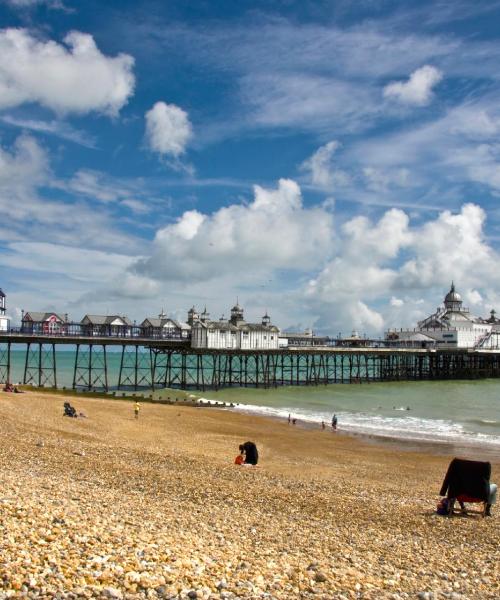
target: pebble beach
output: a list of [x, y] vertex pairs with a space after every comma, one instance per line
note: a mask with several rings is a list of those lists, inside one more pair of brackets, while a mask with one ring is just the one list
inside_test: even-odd
[[[315, 598], [322, 599], [498, 599], [500, 595], [500, 507], [494, 505], [491, 519], [473, 515], [448, 518], [435, 515], [440, 484], [452, 456], [492, 460], [493, 482], [500, 480], [500, 459], [476, 448], [468, 453], [453, 447], [409, 447], [381, 443], [320, 429], [295, 427], [277, 420], [212, 408], [141, 404], [139, 419], [135, 419], [131, 401], [73, 397], [66, 398], [88, 417], [74, 419], [62, 417], [63, 396], [32, 392], [17, 395], [0, 393], [0, 598], [62, 598], [275, 599]], [[256, 441], [260, 455], [259, 467], [240, 467], [233, 464], [239, 444], [248, 440]]]

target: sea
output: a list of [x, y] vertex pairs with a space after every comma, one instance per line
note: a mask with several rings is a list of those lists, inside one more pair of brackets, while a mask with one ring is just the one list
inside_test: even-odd
[[[298, 424], [321, 426], [322, 420], [328, 428], [335, 413], [338, 420], [338, 430], [349, 433], [406, 440], [488, 446], [495, 452], [500, 451], [500, 380], [494, 379], [469, 380], [344, 384], [313, 386], [285, 386], [266, 390], [253, 388], [231, 388], [218, 391], [193, 391], [196, 397], [208, 401], [234, 403], [236, 410], [273, 417], [297, 419]], [[56, 352], [58, 387], [72, 387], [75, 351], [60, 351]], [[11, 354], [11, 381], [22, 382], [26, 352], [14, 349]], [[117, 385], [121, 354], [117, 352], [109, 352], [107, 357], [108, 369], [108, 379], [111, 389]], [[173, 396], [170, 390], [156, 391], [155, 396]]]

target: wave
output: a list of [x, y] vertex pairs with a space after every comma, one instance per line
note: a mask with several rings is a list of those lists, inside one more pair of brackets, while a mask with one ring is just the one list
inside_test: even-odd
[[492, 419], [470, 419], [466, 422], [473, 424], [481, 426], [485, 426], [493, 428], [496, 428], [500, 429], [500, 421], [499, 421]]
[[[389, 417], [364, 413], [337, 412], [338, 424], [338, 429], [350, 433], [426, 442], [442, 442], [467, 444], [500, 446], [500, 436], [484, 433], [469, 431], [461, 424], [449, 420], [420, 418], [411, 416]], [[331, 413], [313, 412], [306, 409], [296, 407], [292, 408], [285, 407], [279, 408], [246, 404], [238, 404], [237, 410], [244, 412], [285, 419], [291, 414], [295, 418], [306, 423], [320, 425], [323, 420], [329, 426], [331, 419]]]

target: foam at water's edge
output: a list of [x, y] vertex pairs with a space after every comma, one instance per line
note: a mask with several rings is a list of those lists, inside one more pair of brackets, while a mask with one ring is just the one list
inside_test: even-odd
[[[446, 442], [451, 443], [458, 442], [462, 444], [500, 447], [500, 437], [492, 435], [466, 431], [462, 425], [444, 420], [436, 420], [413, 417], [386, 417], [357, 413], [337, 412], [339, 428], [348, 433], [354, 433], [406, 440], [428, 442]], [[285, 419], [291, 414], [296, 418], [305, 422], [319, 425], [323, 420], [329, 426], [331, 414], [316, 413], [298, 408], [277, 408], [247, 404], [240, 404], [236, 409], [242, 412], [257, 414]]]

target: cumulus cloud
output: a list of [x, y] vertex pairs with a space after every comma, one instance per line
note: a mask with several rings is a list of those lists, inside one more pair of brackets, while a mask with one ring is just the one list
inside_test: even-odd
[[254, 200], [248, 204], [234, 204], [219, 209], [211, 214], [204, 214], [196, 210], [187, 211], [174, 223], [158, 231], [154, 243], [154, 252], [149, 259], [138, 261], [135, 267], [136, 272], [160, 279], [190, 280], [203, 281], [231, 275], [238, 281], [245, 281], [280, 268], [304, 270], [314, 267], [319, 257], [323, 257], [330, 252], [333, 233], [332, 215], [321, 207], [307, 208], [303, 206], [300, 188], [293, 180], [281, 179], [277, 189], [268, 189], [258, 186], [254, 186]]
[[[381, 334], [384, 327], [405, 325], [410, 326], [434, 308], [453, 278], [465, 297], [484, 312], [498, 297], [496, 266], [500, 256], [485, 240], [484, 231], [485, 214], [482, 208], [473, 204], [465, 204], [459, 213], [444, 211], [435, 218], [417, 226], [411, 226], [409, 218], [403, 211], [395, 209], [388, 210], [376, 223], [364, 217], [355, 217], [343, 225], [338, 253], [308, 285], [305, 291], [305, 298], [320, 315], [318, 325], [330, 330], [351, 325]], [[420, 302], [422, 294], [427, 299], [424, 305]], [[405, 295], [404, 301], [399, 297], [401, 293]]]
[[52, 41], [43, 41], [35, 38], [27, 30], [10, 28], [0, 31], [0, 110], [31, 102], [38, 103], [58, 113], [77, 113], [82, 114], [95, 111], [112, 115], [116, 115], [133, 93], [135, 81], [132, 71], [134, 61], [131, 56], [123, 54], [113, 57], [108, 57], [101, 53], [91, 35], [73, 31], [64, 38], [64, 45]]
[[345, 185], [349, 179], [348, 174], [339, 169], [335, 169], [333, 163], [333, 155], [341, 145], [338, 141], [333, 140], [322, 146], [309, 158], [301, 164], [301, 170], [311, 173], [310, 174], [312, 184], [324, 188], [331, 188], [337, 185]]
[[390, 83], [384, 88], [383, 93], [385, 98], [395, 99], [404, 104], [423, 106], [429, 103], [432, 97], [432, 88], [439, 83], [443, 76], [442, 72], [438, 69], [429, 65], [425, 65], [412, 73], [408, 81], [404, 82], [399, 81]]
[[172, 157], [176, 159], [184, 153], [187, 145], [192, 137], [192, 127], [186, 112], [178, 106], [159, 101], [145, 114], [146, 124], [146, 139], [148, 146], [152, 151], [164, 156]]

